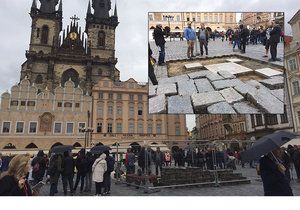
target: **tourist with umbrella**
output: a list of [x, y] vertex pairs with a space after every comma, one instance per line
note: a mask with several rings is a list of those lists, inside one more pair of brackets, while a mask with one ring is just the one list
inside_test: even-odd
[[259, 165], [258, 170], [263, 182], [264, 192], [264, 196], [292, 196], [293, 194], [288, 180], [286, 176], [286, 169], [283, 164], [282, 157], [282, 151], [280, 147], [295, 137], [295, 134], [285, 131], [280, 131], [269, 135], [264, 136], [254, 143], [252, 147], [241, 154], [242, 160], [248, 162], [259, 158]]

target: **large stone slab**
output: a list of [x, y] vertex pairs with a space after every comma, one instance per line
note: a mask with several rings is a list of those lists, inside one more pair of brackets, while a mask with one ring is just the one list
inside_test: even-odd
[[180, 81], [176, 84], [178, 84], [178, 94], [182, 96], [186, 95], [190, 95], [189, 96], [193, 94], [193, 93], [197, 93], [197, 90], [195, 85], [194, 80], [189, 80], [187, 81]]
[[194, 80], [196, 86], [198, 91], [198, 93], [209, 92], [214, 91], [214, 89], [212, 85], [211, 84], [208, 79], [204, 78], [205, 79], [198, 79]]
[[224, 78], [227, 79], [232, 79], [236, 78], [236, 76], [227, 71], [222, 71], [224, 70], [218, 72], [218, 74]]
[[270, 77], [268, 78], [275, 76], [282, 75], [283, 73], [283, 72], [269, 68], [261, 68], [263, 69], [259, 69], [255, 70], [255, 72], [265, 77]]
[[226, 59], [226, 61], [231, 62], [237, 63], [242, 62], [243, 62], [243, 60], [236, 58], [232, 58], [230, 59]]
[[192, 72], [194, 73], [189, 73], [188, 75], [190, 79], [197, 79], [207, 77], [205, 76], [211, 72], [207, 70], [200, 70], [202, 71]]
[[148, 95], [149, 97], [153, 97], [156, 96], [157, 85], [153, 86], [154, 85], [149, 85], [149, 90]]
[[225, 100], [221, 94], [217, 91], [211, 91], [213, 92], [198, 93], [194, 93], [192, 96], [192, 101], [194, 108], [195, 109], [200, 110], [206, 108], [206, 107], [216, 103], [225, 101]]
[[157, 88], [157, 95], [164, 95], [168, 96], [177, 95], [177, 88], [175, 83], [169, 83], [171, 84], [166, 83], [168, 84], [159, 84]]
[[170, 96], [172, 97], [168, 97], [168, 114], [180, 114], [178, 113], [185, 114], [192, 114], [194, 113], [193, 108], [191, 102], [190, 96]]
[[206, 64], [205, 68], [211, 71], [216, 73], [220, 71], [226, 71], [230, 73], [235, 75], [242, 74], [250, 72], [253, 72], [253, 70], [249, 68], [243, 66], [235, 63], [233, 62], [229, 62], [227, 63], [223, 63], [207, 65]]
[[161, 114], [166, 114], [167, 112], [166, 107], [167, 103], [165, 95], [158, 95], [160, 96], [156, 96], [149, 99], [149, 113], [152, 114], [156, 114], [154, 113]]
[[239, 102], [234, 104], [233, 103], [233, 108], [235, 109], [238, 114], [258, 114], [261, 112], [251, 104], [248, 102]]
[[194, 70], [201, 69], [203, 66], [201, 63], [197, 62], [193, 63], [186, 64], [184, 65], [185, 69], [189, 71]]
[[218, 74], [213, 72], [211, 72], [206, 75], [207, 79], [209, 79], [211, 81], [223, 80], [224, 78]]
[[284, 78], [281, 76], [274, 76], [276, 77], [272, 77], [269, 79], [261, 80], [260, 83], [261, 83], [270, 89], [274, 90], [275, 89], [279, 89], [284, 88]]
[[231, 103], [229, 104], [236, 102], [242, 101], [244, 98], [243, 96], [238, 93], [235, 89], [231, 88], [228, 88], [224, 89], [220, 91], [219, 91], [228, 103]]
[[225, 88], [237, 86], [241, 84], [243, 84], [243, 82], [241, 80], [237, 79], [228, 79], [224, 80], [221, 80], [212, 82], [212, 85], [216, 88], [214, 89], [220, 90]]
[[276, 90], [271, 90], [270, 92], [277, 98], [281, 101], [284, 102], [284, 89], [278, 89]]
[[235, 110], [233, 109], [231, 105], [226, 102], [219, 102], [221, 103], [217, 103], [212, 105], [207, 108], [207, 110], [209, 114], [236, 114]]
[[176, 83], [180, 81], [188, 81], [189, 79], [189, 77], [185, 74], [181, 75], [172, 77], [164, 78], [158, 81], [159, 86], [161, 84], [165, 84]]

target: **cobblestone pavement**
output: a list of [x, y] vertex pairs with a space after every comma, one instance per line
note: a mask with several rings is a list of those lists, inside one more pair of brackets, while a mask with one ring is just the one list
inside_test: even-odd
[[[221, 63], [219, 58], [215, 61], [216, 58], [201, 60], [186, 60], [186, 43], [182, 41], [166, 42], [166, 60], [171, 62], [168, 66], [155, 66], [155, 71], [158, 81], [158, 86], [149, 85], [149, 112], [153, 114], [157, 113], [180, 114], [242, 114], [273, 113], [271, 114], [283, 113], [284, 95], [283, 87], [284, 87], [283, 69], [277, 67], [283, 62], [277, 62], [276, 66], [263, 64], [257, 60], [265, 61], [268, 59], [261, 56], [264, 55], [264, 46], [260, 44], [258, 45], [249, 45], [247, 52], [243, 57], [237, 56], [238, 52], [233, 52], [231, 45], [218, 39], [215, 41], [211, 41], [209, 53], [209, 57], [213, 57], [217, 55], [233, 55], [228, 57], [222, 57]], [[283, 57], [282, 43], [278, 46], [279, 57]], [[153, 46], [154, 50], [154, 57], [158, 56], [157, 47]], [[255, 58], [256, 60], [247, 60], [245, 57]], [[175, 73], [173, 72], [175, 67]]]
[[[263, 187], [259, 177], [256, 174], [256, 170], [252, 168], [242, 168], [238, 166], [238, 168], [234, 173], [240, 173], [244, 176], [251, 180], [251, 184], [246, 184], [230, 186], [212, 187], [184, 187], [178, 188], [162, 189], [158, 192], [153, 193], [149, 194], [145, 194], [143, 188], [137, 189], [132, 186], [128, 186], [125, 184], [115, 184], [115, 181], [112, 181], [111, 196], [263, 196]], [[292, 189], [295, 196], [300, 196], [300, 183], [292, 180], [291, 185]], [[43, 189], [41, 193], [42, 196], [47, 196], [49, 193], [49, 185], [46, 185]], [[93, 185], [92, 193], [85, 193], [81, 194], [77, 192], [75, 195], [78, 196], [93, 196], [95, 191], [94, 187]], [[62, 185], [60, 181], [58, 188], [59, 193], [55, 195], [59, 196], [63, 196], [62, 189]], [[294, 173], [292, 177], [297, 177]]]

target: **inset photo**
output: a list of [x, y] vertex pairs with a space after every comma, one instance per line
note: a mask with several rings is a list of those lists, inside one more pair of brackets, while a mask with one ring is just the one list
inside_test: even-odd
[[283, 114], [285, 102], [285, 74], [283, 65], [284, 49], [284, 12], [276, 12], [231, 13], [221, 12], [178, 12], [174, 13], [166, 12], [149, 12], [149, 42], [148, 46], [149, 56], [149, 114], [159, 113], [176, 114], [182, 113], [187, 114]]

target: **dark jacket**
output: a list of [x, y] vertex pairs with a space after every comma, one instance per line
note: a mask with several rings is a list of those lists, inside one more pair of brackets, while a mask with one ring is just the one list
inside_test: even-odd
[[289, 184], [286, 176], [278, 170], [277, 164], [270, 158], [267, 156], [263, 156], [260, 160], [260, 172], [263, 183], [264, 191], [265, 196], [293, 196], [292, 190]]
[[37, 163], [38, 165], [38, 170], [32, 172], [32, 177], [36, 180], [40, 180], [38, 181], [42, 180], [45, 174], [46, 166], [46, 162], [44, 158], [44, 153], [43, 151], [39, 151], [36, 157], [32, 160], [31, 165], [33, 168], [34, 170], [34, 167]]
[[159, 152], [156, 151], [154, 154], [154, 160], [155, 164], [159, 165], [163, 165], [162, 164], [164, 160], [164, 156], [162, 152], [161, 151]]
[[47, 171], [47, 175], [51, 176], [50, 177], [50, 183], [53, 184], [57, 183], [60, 175], [63, 171], [63, 161], [61, 156], [53, 155], [55, 156], [51, 157], [49, 164], [49, 167]]
[[72, 157], [68, 156], [64, 158], [63, 161], [63, 170], [62, 174], [65, 175], [70, 175], [74, 174], [74, 161]]
[[157, 26], [154, 30], [153, 36], [156, 44], [158, 46], [164, 45], [166, 42], [164, 38], [164, 33], [162, 29], [158, 27]]
[[270, 37], [269, 42], [272, 43], [278, 43], [280, 42], [281, 28], [278, 26], [274, 26], [273, 30], [270, 32]]
[[249, 35], [249, 30], [248, 29], [243, 27], [241, 30], [240, 34], [240, 38], [243, 40], [247, 40]]
[[76, 168], [78, 172], [76, 173], [81, 174], [83, 175], [86, 174], [87, 170], [87, 160], [85, 156], [83, 155], [79, 155], [76, 160]]
[[[206, 37], [206, 42], [208, 42], [209, 38], [209, 33], [207, 29], [204, 29]], [[200, 40], [200, 30], [203, 30], [200, 28], [197, 35], [198, 36], [198, 40]]]
[[26, 180], [26, 182], [25, 185], [27, 190], [25, 192], [25, 188], [21, 189], [19, 188], [18, 183], [13, 176], [9, 176], [7, 175], [0, 179], [0, 196], [32, 196], [32, 192], [30, 187]]

